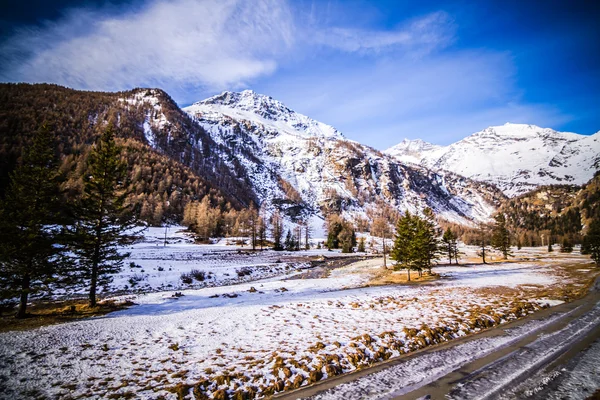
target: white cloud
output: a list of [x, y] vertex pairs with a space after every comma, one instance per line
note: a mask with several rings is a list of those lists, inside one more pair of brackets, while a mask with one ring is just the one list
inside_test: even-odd
[[554, 127], [567, 121], [571, 117], [545, 104], [529, 104], [525, 103], [515, 80], [516, 71], [510, 53], [477, 50], [433, 53], [417, 59], [400, 55], [384, 57], [377, 61], [343, 65], [346, 59], [341, 59], [339, 69], [330, 63], [320, 70], [268, 88], [268, 93], [284, 102], [293, 109], [334, 126], [350, 138], [383, 150], [406, 138], [421, 138], [439, 144], [448, 144], [491, 125], [500, 125], [506, 122], [525, 123]]
[[5, 58], [0, 77], [9, 81], [52, 82], [79, 88], [105, 90], [120, 90], [135, 86], [155, 86], [171, 89], [195, 88], [222, 89], [243, 85], [245, 80], [272, 73], [276, 68], [278, 54], [291, 46], [293, 39], [293, 23], [287, 4], [277, 0], [265, 0], [258, 2], [227, 0], [167, 0], [150, 2], [142, 9], [116, 15], [107, 15], [106, 10], [74, 9], [63, 19], [39, 28], [22, 30], [3, 44], [0, 49]]
[[453, 40], [454, 28], [453, 23], [448, 14], [440, 11], [412, 20], [393, 30], [375, 30], [335, 27], [316, 29], [311, 37], [315, 43], [327, 46], [348, 52], [377, 52], [401, 48], [422, 53], [446, 46]]

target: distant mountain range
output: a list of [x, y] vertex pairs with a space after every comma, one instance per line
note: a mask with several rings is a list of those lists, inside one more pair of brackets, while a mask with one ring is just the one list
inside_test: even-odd
[[561, 184], [583, 184], [589, 181], [600, 167], [600, 132], [590, 136], [557, 131], [532, 125], [506, 123], [502, 126], [489, 127], [448, 146], [438, 146], [419, 140], [406, 140], [386, 150], [385, 153], [404, 163], [423, 166], [437, 171], [442, 170], [450, 171], [476, 180], [495, 184], [509, 197], [523, 194], [542, 185]]
[[349, 217], [368, 219], [376, 210], [386, 206], [417, 212], [428, 206], [442, 219], [461, 224], [487, 220], [508, 197], [548, 183], [582, 183], [590, 179], [599, 164], [598, 134], [591, 136], [562, 133], [542, 128], [511, 124], [487, 129], [445, 148], [420, 141], [405, 141], [384, 152], [345, 138], [337, 129], [295, 112], [275, 99], [251, 91], [225, 92], [181, 109], [160, 89], [143, 89], [114, 93], [83, 92], [52, 85], [0, 84], [0, 156], [0, 193], [6, 184], [8, 171], [14, 168], [22, 147], [27, 145], [30, 135], [44, 122], [52, 126], [58, 136], [64, 170], [69, 170], [76, 186], [78, 166], [88, 146], [110, 120], [118, 122], [121, 137], [126, 140], [133, 178], [137, 179], [133, 200], [143, 201], [148, 215], [154, 215], [153, 224], [163, 212], [176, 217], [185, 202], [210, 194], [214, 202], [227, 201], [237, 207], [255, 202], [269, 210], [279, 209], [291, 220], [323, 217], [330, 212], [339, 212]]

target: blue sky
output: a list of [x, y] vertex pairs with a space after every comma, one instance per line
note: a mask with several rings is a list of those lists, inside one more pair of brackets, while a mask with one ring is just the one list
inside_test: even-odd
[[406, 138], [419, 138], [438, 144], [448, 144], [491, 125], [508, 122], [532, 124], [589, 135], [600, 130], [600, 1], [459, 1], [453, 2], [419, 1], [310, 1], [166, 0], [117, 2], [60, 0], [38, 1], [4, 2], [0, 26], [0, 81], [52, 82], [80, 89], [121, 90], [137, 87], [162, 87], [182, 106], [226, 90], [250, 89], [272, 96], [297, 111], [339, 128], [347, 137], [383, 150]]

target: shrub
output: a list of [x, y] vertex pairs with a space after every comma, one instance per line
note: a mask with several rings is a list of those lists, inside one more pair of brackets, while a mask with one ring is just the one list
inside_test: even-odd
[[192, 284], [193, 280], [193, 278], [191, 274], [186, 273], [182, 273], [180, 277], [181, 281], [185, 284]]
[[236, 271], [239, 277], [248, 276], [252, 274], [252, 269], [247, 267], [244, 267]]
[[206, 278], [206, 274], [204, 271], [196, 270], [198, 269], [194, 269], [190, 271], [189, 275], [190, 275], [195, 279], [200, 282], [204, 281]]
[[133, 274], [129, 279], [128, 281], [132, 287], [135, 286], [145, 278], [143, 275], [139, 274]]

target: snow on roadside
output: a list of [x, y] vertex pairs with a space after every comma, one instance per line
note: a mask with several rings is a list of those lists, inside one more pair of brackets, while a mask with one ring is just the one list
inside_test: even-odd
[[311, 397], [314, 400], [329, 400], [353, 398], [376, 399], [385, 399], [403, 395], [424, 386], [470, 362], [509, 345], [526, 335], [532, 333], [565, 316], [566, 314], [554, 316], [546, 320], [540, 321], [534, 320], [515, 328], [507, 329], [504, 335], [474, 339], [456, 346], [420, 355], [399, 364], [350, 382], [342, 384]]

